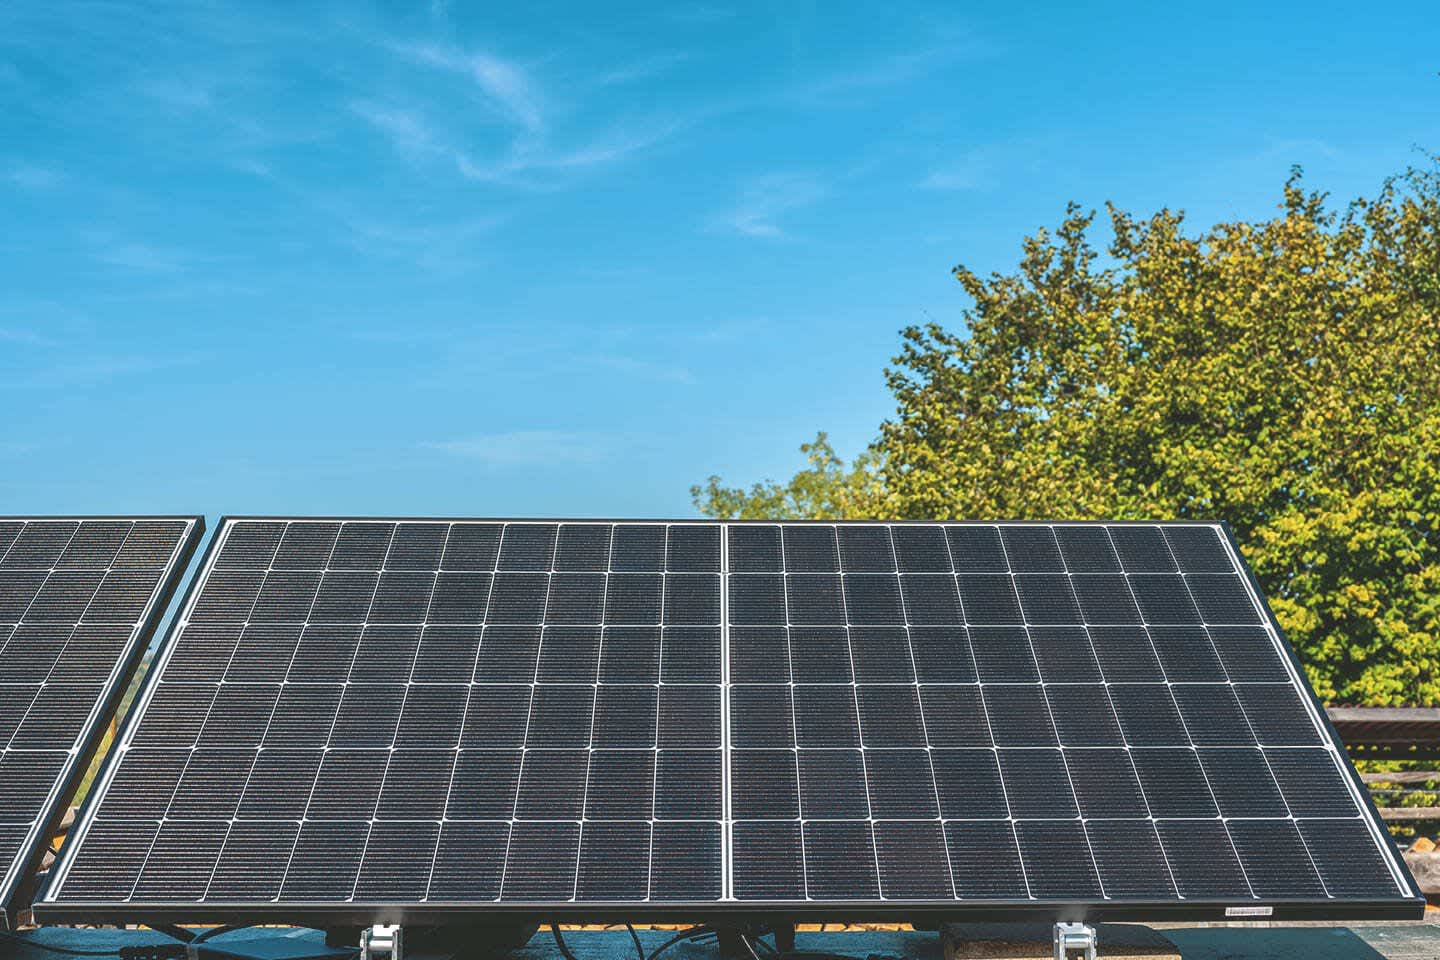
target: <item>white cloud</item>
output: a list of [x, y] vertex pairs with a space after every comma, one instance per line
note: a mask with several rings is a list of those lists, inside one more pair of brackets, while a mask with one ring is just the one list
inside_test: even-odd
[[544, 130], [546, 124], [534, 85], [526, 73], [514, 65], [494, 56], [479, 54], [470, 58], [468, 65], [469, 72], [486, 94], [500, 105], [527, 129], [533, 132]]
[[[588, 143], [572, 148], [557, 148], [543, 141], [525, 139], [516, 141], [504, 157], [492, 163], [481, 162], [465, 151], [456, 151], [454, 157], [457, 169], [466, 179], [539, 187], [553, 185], [553, 175], [567, 172], [574, 173], [617, 162], [666, 138], [679, 128], [681, 124], [658, 120], [653, 125], [614, 130]], [[549, 174], [550, 180], [535, 178]]]
[[595, 434], [540, 430], [531, 430], [478, 435], [450, 440], [425, 442], [422, 447], [497, 467], [507, 467], [592, 462], [604, 456], [607, 445], [604, 437]]
[[594, 82], [597, 87], [617, 86], [650, 79], [667, 71], [676, 65], [689, 59], [689, 55], [679, 52], [670, 52], [649, 57], [617, 67], [599, 75]]
[[547, 125], [539, 86], [524, 68], [513, 62], [489, 53], [466, 54], [440, 46], [423, 44], [391, 46], [393, 50], [419, 63], [468, 77], [478, 86], [483, 96], [503, 115], [531, 133], [541, 133]]
[[990, 43], [952, 28], [941, 28], [938, 36], [925, 39], [922, 45], [850, 65], [845, 69], [798, 85], [789, 92], [789, 98], [802, 104], [841, 107], [855, 106], [857, 95], [908, 85], [960, 63], [992, 56], [997, 51]]
[[356, 101], [349, 104], [349, 110], [385, 136], [398, 151], [412, 155], [443, 153], [449, 152], [450, 148], [441, 144], [437, 136], [423, 117], [414, 111], [382, 104], [372, 101]]
[[772, 173], [756, 178], [743, 187], [740, 198], [736, 205], [714, 218], [713, 225], [721, 229], [756, 238], [777, 239], [787, 235], [780, 221], [783, 215], [818, 202], [829, 193], [828, 185], [813, 175], [794, 173]]
[[[436, 44], [387, 44], [385, 48], [411, 63], [466, 79], [479, 93], [482, 101], [510, 130], [508, 142], [498, 150], [480, 151], [462, 131], [475, 119], [451, 108], [444, 123], [432, 121], [438, 110], [396, 107], [399, 97], [386, 101], [357, 101], [350, 110], [386, 136], [399, 149], [413, 156], [428, 155], [447, 160], [464, 179], [535, 189], [563, 186], [571, 175], [619, 161], [672, 135], [685, 124], [665, 116], [631, 119], [580, 137], [556, 129], [549, 98], [540, 80], [519, 62], [486, 52], [468, 53]], [[588, 84], [595, 87], [631, 82], [661, 71], [680, 57], [672, 53], [603, 74]]]
[[950, 163], [933, 170], [924, 180], [922, 185], [928, 188], [940, 190], [973, 190], [982, 187], [989, 178], [993, 165], [993, 158], [989, 151], [975, 150], [967, 153]]

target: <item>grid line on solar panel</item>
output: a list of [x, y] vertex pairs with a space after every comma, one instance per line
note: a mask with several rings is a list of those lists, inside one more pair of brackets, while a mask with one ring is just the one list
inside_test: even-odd
[[[651, 809], [657, 806], [656, 794], [666, 782], [664, 768], [668, 766], [676, 766], [683, 770], [688, 762], [693, 772], [694, 764], [693, 750], [678, 749], [673, 751], [660, 749], [672, 745], [682, 748], [695, 745], [695, 735], [682, 730], [674, 731], [661, 729], [661, 725], [674, 715], [683, 720], [687, 713], [693, 715], [696, 711], [682, 702], [672, 703], [673, 698], [667, 696], [671, 689], [682, 691], [693, 685], [686, 681], [704, 681], [708, 683], [710, 678], [703, 676], [685, 676], [683, 671], [697, 669], [704, 670], [704, 655], [697, 661], [695, 654], [686, 652], [685, 645], [694, 646], [696, 628], [682, 626], [674, 628], [672, 638], [672, 629], [668, 626], [663, 628], [667, 636], [661, 638], [659, 634], [662, 628], [656, 624], [654, 643], [655, 651], [654, 664], [655, 677], [650, 680], [648, 686], [658, 687], [675, 678], [680, 681], [679, 687], [671, 686], [657, 704], [652, 701], [650, 706], [641, 710], [650, 718], [646, 721], [650, 728], [649, 738], [651, 743], [644, 745], [655, 750], [661, 762], [661, 771], [655, 778], [645, 805]], [[585, 688], [589, 702], [588, 721], [593, 726], [596, 718], [604, 714], [609, 702], [608, 692], [617, 690], [623, 693], [628, 685], [608, 685], [609, 680], [618, 679], [607, 674], [612, 670], [606, 645], [607, 638], [614, 636], [613, 644], [623, 649], [628, 640], [618, 636], [614, 625], [605, 625], [600, 642], [600, 654], [603, 659], [601, 676], [591, 678], [591, 683]], [[612, 758], [624, 758], [624, 751], [594, 750], [591, 763], [593, 775], [585, 779], [587, 793], [581, 796], [581, 810], [591, 805], [588, 790], [591, 783], [596, 783], [602, 767], [611, 762]], [[641, 608], [626, 607], [622, 604], [619, 616], [612, 618], [622, 623], [638, 619], [643, 622], [667, 622], [671, 618], [648, 614], [649, 608], [642, 603]], [[688, 845], [694, 847], [695, 837], [684, 837], [684, 830], [667, 829], [656, 836], [657, 849], [661, 843], [679, 844], [682, 848]], [[694, 588], [694, 578], [685, 573], [687, 560], [684, 556], [679, 556], [670, 561], [670, 566], [679, 568], [677, 574], [669, 579], [674, 583], [678, 582], [682, 587]], [[663, 589], [657, 592], [658, 597], [672, 599], [679, 610], [684, 614], [691, 599], [678, 589], [669, 591]], [[667, 798], [666, 812], [661, 812], [659, 816], [671, 818], [678, 824], [695, 817], [696, 811], [675, 812], [673, 798]], [[545, 661], [543, 648], [531, 669], [531, 675], [527, 679], [532, 689], [545, 689], [541, 683], [544, 678], [538, 674]], [[548, 747], [541, 745], [532, 746], [526, 745], [525, 754], [536, 767], [551, 761], [545, 759]], [[417, 692], [423, 685], [413, 682], [407, 688], [407, 694], [401, 706], [402, 713], [406, 712], [412, 700], [419, 697]], [[257, 725], [263, 731], [255, 738], [256, 742], [265, 740], [268, 723], [262, 713], [256, 715]], [[675, 677], [671, 678], [672, 667], [666, 660], [666, 651], [672, 643], [676, 644]], [[246, 616], [246, 610], [251, 608], [248, 602], [242, 602], [230, 609], [230, 613], [241, 616]], [[617, 700], [620, 716], [624, 717], [624, 711], [631, 708], [622, 697]], [[527, 728], [536, 714], [537, 706], [532, 706], [525, 717]], [[263, 577], [259, 580], [252, 578], [252, 590], [264, 590]], [[606, 744], [601, 736], [594, 736], [598, 746], [625, 746], [625, 744]], [[681, 541], [674, 541], [671, 546], [683, 552], [687, 545]], [[522, 811], [516, 811], [516, 823], [528, 818], [527, 814]], [[693, 602], [690, 606], [690, 614], [681, 619], [695, 621]], [[711, 629], [715, 636], [708, 639], [718, 646], [718, 629]], [[246, 620], [238, 623], [242, 631], [248, 629], [251, 621]], [[704, 742], [702, 737], [702, 746], [718, 749], [718, 745], [712, 742]], [[274, 716], [273, 710], [278, 702], [274, 697], [270, 701], [272, 721]], [[573, 872], [575, 883], [579, 884], [579, 864]], [[458, 766], [451, 773], [447, 782], [452, 782], [459, 770]], [[209, 715], [200, 725], [202, 731], [209, 726]], [[383, 583], [383, 573], [386, 567], [381, 563], [382, 578], [375, 578], [377, 584]], [[210, 710], [214, 709], [219, 697], [211, 699]], [[303, 834], [296, 842], [296, 850], [304, 842]], [[718, 706], [719, 696], [710, 700], [712, 706]], [[521, 742], [533, 740], [527, 731]], [[313, 797], [304, 804], [308, 808], [313, 808]], [[487, 620], [483, 613], [474, 618], [480, 621]], [[259, 556], [257, 565], [266, 562], [264, 556]], [[383, 777], [380, 790], [388, 790]], [[365, 847], [361, 845], [359, 854], [363, 860]], [[506, 843], [511, 843], [515, 841], [514, 831]], [[462, 711], [461, 726], [466, 725], [465, 715]], [[225, 566], [223, 560], [217, 564], [217, 570]], [[499, 566], [505, 566], [503, 551]], [[386, 768], [387, 772], [394, 764], [393, 758]], [[359, 890], [358, 886], [351, 891], [352, 897]], [[248, 792], [248, 782], [240, 791]], [[231, 667], [228, 663], [224, 672], [228, 674]], [[666, 579], [663, 572], [657, 577], [661, 580]], [[372, 611], [375, 601], [373, 596], [370, 601]], [[472, 699], [466, 701], [465, 710], [467, 710]], [[320, 785], [318, 779], [311, 791]], [[432, 875], [437, 863], [432, 862]], [[265, 567], [265, 574], [274, 572]], [[705, 838], [700, 836], [700, 841], [703, 845]], [[225, 682], [222, 676], [221, 684], [223, 688]], [[700, 609], [707, 609], [702, 602]], [[392, 736], [392, 747], [396, 742]], [[586, 816], [585, 820], [596, 819]], [[298, 618], [305, 618], [302, 612]], [[522, 772], [522, 778], [529, 775]], [[718, 594], [718, 589], [710, 592]], [[283, 685], [290, 681], [281, 681]], [[714, 615], [707, 615], [713, 620]], [[636, 617], [637, 608], [640, 614]], [[196, 747], [192, 742], [191, 749]], [[688, 853], [695, 854], [693, 849]], [[475, 651], [471, 655], [473, 661]], [[703, 701], [709, 698], [699, 698]], [[663, 672], [665, 679], [660, 676]]]
[[172, 586], [181, 555], [188, 555], [199, 521], [193, 518], [0, 518], [0, 727], [0, 779], [7, 787], [0, 805], [0, 923], [9, 923], [7, 909], [44, 829], [81, 769], [97, 736], [98, 711], [116, 695], [157, 615], [158, 598]]
[[[1065, 751], [1061, 750], [1060, 755], [1065, 774], [1065, 780], [1075, 804], [1077, 816], [1082, 814], [1078, 802], [1078, 797], [1070, 771], [1069, 764]], [[1103, 878], [1100, 878], [1100, 869], [1088, 836], [1082, 831], [1082, 836], [1085, 840], [1085, 850], [1084, 855], [1088, 857], [1092, 868], [1099, 884], [1102, 895], [1104, 890]], [[1055, 546], [1054, 557], [1058, 559], [1063, 571], [1064, 563], [1060, 556], [1059, 546], [1049, 528], [1033, 528], [1035, 533], [1047, 537]], [[1009, 549], [1005, 543], [1004, 531], [1002, 531], [1001, 542], [1001, 549], [1005, 556], [1007, 568], [1013, 580], [1016, 576]], [[1046, 714], [1049, 718], [1051, 725], [1055, 727], [1055, 717], [1043, 684], [1041, 690], [1044, 700]], [[1033, 658], [1039, 663], [1030, 633], [1030, 626], [1027, 622], [1025, 632], [1027, 645]], [[1016, 528], [1030, 531], [1032, 528]], [[1027, 885], [1029, 879], [1027, 874]], [[1022, 857], [1022, 866], [1024, 861]]]
[[[1133, 896], [1145, 884], [1160, 897], [1260, 897], [1276, 890], [1262, 857], [1274, 854], [1305, 867], [1297, 891], [1329, 897], [1337, 866], [1312, 850], [1289, 796], [1311, 786], [1313, 819], [1343, 815], [1372, 832], [1371, 860], [1400, 879], [1360, 806], [1228, 548], [1212, 528], [1094, 525], [894, 525], [518, 522], [253, 522], [235, 528], [209, 574], [219, 587], [197, 601], [174, 649], [232, 623], [214, 692], [184, 693], [206, 711], [198, 727], [162, 714], [150, 727], [181, 738], [190, 753], [227, 746], [255, 752], [233, 792], [224, 842], [201, 895], [215, 901], [258, 848], [248, 825], [275, 787], [275, 747], [305, 743], [296, 764], [308, 793], [290, 802], [284, 872], [243, 889], [274, 901], [448, 900], [513, 902], [874, 900]], [[280, 710], [295, 688], [332, 715], [321, 747]], [[258, 734], [212, 733], [209, 718], [225, 695], [226, 716], [252, 719]], [[688, 631], [706, 637], [711, 665], [703, 677], [686, 675]], [[1213, 862], [1178, 856], [1176, 836], [1224, 846]], [[128, 891], [167, 890], [146, 853]], [[133, 834], [146, 850], [168, 850], [165, 817]], [[398, 857], [425, 863], [387, 885], [380, 863]], [[1064, 871], [1025, 853], [1044, 847], [1071, 851]], [[499, 863], [467, 879], [458, 859], [483, 853]], [[212, 661], [194, 655], [177, 678], [214, 675]], [[974, 855], [1014, 866], [985, 878], [974, 873]], [[328, 857], [349, 884], [336, 885], [310, 862]], [[343, 675], [324, 669], [324, 651], [348, 655]], [[395, 651], [394, 675], [376, 671], [377, 652]], [[185, 783], [182, 773], [166, 801], [173, 814]], [[242, 650], [248, 672], [229, 679]], [[266, 667], [267, 650], [287, 665]]]
[[[1257, 889], [1256, 883], [1252, 880], [1250, 875], [1254, 865], [1263, 860], [1263, 855], [1259, 857], [1240, 857], [1241, 852], [1227, 821], [1227, 832], [1230, 836], [1231, 844], [1241, 862], [1241, 869], [1245, 872], [1247, 884], [1254, 895], [1259, 896], [1273, 894], [1270, 890]], [[1325, 888], [1324, 881], [1320, 876], [1314, 861], [1307, 848], [1302, 846], [1305, 862], [1308, 863], [1314, 879], [1324, 895], [1329, 896], [1329, 892]], [[1181, 578], [1187, 594], [1197, 609], [1202, 609], [1202, 604], [1198, 602], [1188, 577]], [[1274, 794], [1282, 803], [1286, 819], [1293, 821], [1295, 816], [1288, 803], [1277, 787]], [[1304, 884], [1304, 878], [1301, 874], [1301, 867], [1290, 865], [1288, 872], [1297, 886]], [[1274, 782], [1274, 773], [1263, 751], [1254, 751], [1259, 757], [1264, 767], [1264, 773]], [[1175, 555], [1173, 547], [1168, 536], [1162, 531], [1162, 538], [1164, 539], [1167, 551], [1171, 553], [1171, 559], [1177, 569], [1181, 569], [1181, 564]], [[1241, 706], [1241, 714], [1252, 741], [1258, 744], [1259, 740], [1248, 717]], [[1177, 700], [1177, 710], [1186, 729], [1186, 734], [1193, 745], [1195, 741], [1194, 736], [1190, 730], [1190, 724], [1184, 716], [1184, 711], [1179, 709], [1179, 704]], [[1237, 776], [1246, 778], [1254, 776], [1256, 772], [1246, 771], [1242, 775], [1235, 771], [1229, 778], [1225, 778], [1220, 782], [1237, 783]], [[1202, 615], [1202, 627], [1208, 618]], [[1202, 758], [1201, 769], [1205, 771], [1205, 764]], [[1226, 680], [1227, 684], [1232, 682], [1227, 675]], [[1247, 861], [1253, 866], [1247, 869]], [[1206, 773], [1207, 782], [1210, 778], [1208, 772]], [[1217, 795], [1217, 805], [1220, 800]], [[1234, 578], [1238, 581], [1238, 576]], [[1249, 602], [1247, 597], [1247, 607]], [[1224, 669], [1222, 664], [1220, 669]], [[1197, 755], [1199, 751], [1197, 746]]]
[[[1067, 773], [1070, 777], [1070, 786], [1075, 796], [1078, 812], [1084, 824], [1089, 853], [1101, 885], [1107, 896], [1112, 895], [1107, 880], [1112, 868], [1097, 855], [1089, 822], [1104, 819], [1090, 815], [1086, 798], [1077, 787], [1073, 772], [1070, 768], [1070, 753], [1066, 751], [1061, 754], [1066, 757]], [[1113, 768], [1103, 774], [1103, 783], [1096, 791], [1102, 794], [1110, 793], [1113, 799], [1113, 785], [1120, 782], [1126, 767], [1134, 780], [1136, 791], [1148, 821], [1153, 824], [1155, 817], [1148, 798], [1139, 782], [1138, 770], [1119, 725], [1115, 723], [1114, 730], [1121, 733], [1121, 744], [1125, 749], [1122, 768], [1118, 773]], [[1112, 565], [1106, 549], [1113, 555], [1114, 545], [1106, 528], [1100, 527], [1098, 539], [1094, 535], [1096, 528], [1083, 528], [1083, 532], [1088, 534], [1088, 554], [1084, 559], [1101, 568], [1119, 570], [1123, 574], [1123, 566], [1116, 562]], [[1105, 678], [1089, 627], [1089, 618], [1085, 611], [1085, 605], [1080, 605], [1081, 621], [1087, 645], [1096, 664], [1096, 670], [1103, 683], [1102, 690], [1105, 703], [1112, 715], [1116, 712], [1110, 684]], [[1159, 852], [1170, 891], [1175, 889], [1174, 871], [1163, 846], [1157, 842], [1155, 848]], [[1074, 576], [1070, 568], [1073, 560], [1067, 556], [1066, 546], [1057, 534], [1056, 540], [1062, 568], [1070, 576]], [[1074, 532], [1067, 538], [1073, 548], [1081, 528], [1074, 528]], [[1048, 687], [1046, 691], [1047, 703], [1051, 697]], [[1081, 761], [1077, 755], [1075, 762]], [[1051, 705], [1053, 719], [1053, 701]]]
[[[1227, 822], [1222, 820], [1226, 839], [1234, 855], [1251, 896], [1259, 896], [1251, 882], [1243, 860], [1240, 856], [1240, 850], [1236, 845]], [[1189, 724], [1176, 704], [1175, 714], [1182, 728], [1187, 742], [1191, 750], [1195, 752], [1198, 760], [1200, 755]], [[1198, 765], [1207, 791], [1218, 812], [1223, 814], [1210, 774], [1206, 770], [1203, 762]], [[1179, 564], [1175, 560], [1168, 543], [1162, 535], [1160, 539], [1167, 553], [1170, 553], [1170, 562], [1175, 569], [1179, 569]], [[1184, 587], [1187, 596], [1191, 596], [1191, 601], [1193, 606], [1193, 600], [1188, 583], [1182, 577], [1180, 582]], [[1159, 649], [1155, 649], [1156, 657], [1161, 663], [1162, 676], [1165, 672], [1164, 662], [1159, 653]], [[1142, 613], [1142, 624], [1149, 635], [1150, 625]], [[1173, 703], [1173, 694], [1169, 693], [1172, 683], [1166, 675], [1167, 695], [1172, 697]], [[1175, 879], [1173, 865], [1170, 865], [1172, 881]], [[1127, 586], [1128, 588], [1130, 575], [1126, 573]], [[1140, 791], [1144, 794], [1144, 787], [1142, 782]], [[1152, 648], [1154, 646], [1153, 635], [1151, 635]], [[1162, 854], [1166, 848], [1162, 845]], [[1287, 806], [1286, 812], [1288, 816], [1289, 811]], [[1167, 866], [1169, 860], [1167, 854]]]

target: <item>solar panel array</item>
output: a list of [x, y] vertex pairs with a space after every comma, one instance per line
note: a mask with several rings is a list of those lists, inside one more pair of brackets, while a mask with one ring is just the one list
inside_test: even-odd
[[706, 905], [1062, 904], [1411, 903], [1416, 896], [1228, 542], [1215, 527], [1195, 525], [791, 524], [257, 520], [230, 521], [42, 902], [43, 917], [141, 910], [268, 905]]
[[45, 833], [82, 773], [108, 701], [128, 682], [140, 652], [192, 545], [197, 519], [52, 519], [0, 518], [0, 872], [0, 920], [9, 921], [9, 905]]

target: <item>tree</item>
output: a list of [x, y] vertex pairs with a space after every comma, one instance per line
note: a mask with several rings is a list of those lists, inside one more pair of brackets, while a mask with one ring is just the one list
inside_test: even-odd
[[[873, 472], [862, 485], [842, 470], [806, 471], [805, 499], [777, 497], [774, 483], [739, 496], [713, 480], [698, 504], [713, 515], [795, 515], [818, 503], [841, 507], [843, 515], [910, 518], [1195, 519], [1228, 521], [1323, 699], [1376, 704], [1440, 701], [1440, 173], [1439, 169], [1411, 171], [1337, 213], [1292, 174], [1278, 216], [1260, 223], [1225, 223], [1188, 235], [1183, 214], [1165, 209], [1142, 221], [1109, 206], [1110, 242], [1103, 260], [1090, 241], [1095, 216], [1071, 205], [1058, 229], [1026, 238], [1016, 272], [984, 278], [960, 266], [954, 273], [973, 302], [960, 333], [932, 324], [904, 329], [902, 351], [886, 375], [898, 407], [863, 460]], [[832, 478], [848, 493], [840, 498], [814, 486]]]
[[814, 442], [800, 445], [808, 465], [783, 486], [769, 481], [755, 483], [749, 490], [723, 487], [720, 477], [712, 475], [704, 486], [692, 486], [690, 491], [697, 508], [708, 516], [723, 519], [785, 519], [790, 518], [839, 519], [869, 515], [881, 494], [878, 456], [873, 450], [862, 453], [849, 468], [836, 454], [825, 433], [819, 432]]

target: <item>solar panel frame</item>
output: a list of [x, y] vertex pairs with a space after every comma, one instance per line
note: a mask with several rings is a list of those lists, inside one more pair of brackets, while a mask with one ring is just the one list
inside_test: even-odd
[[[701, 918], [753, 921], [781, 918], [798, 922], [859, 920], [941, 922], [979, 914], [994, 920], [1179, 921], [1262, 915], [1274, 919], [1401, 919], [1422, 916], [1425, 902], [1343, 747], [1307, 682], [1299, 661], [1226, 524], [1166, 521], [720, 521], [655, 519], [412, 517], [375, 516], [309, 517], [238, 516], [222, 518], [206, 558], [191, 583], [183, 610], [189, 612], [211, 568], [211, 555], [232, 523], [316, 520], [333, 523], [655, 524], [713, 524], [721, 529], [721, 624], [722, 850], [724, 891], [731, 891], [734, 819], [732, 810], [731, 633], [738, 625], [732, 621], [730, 579], [730, 529], [769, 526], [832, 526], [1034, 528], [1202, 527], [1215, 530], [1233, 570], [1239, 573], [1247, 599], [1258, 610], [1287, 675], [1286, 685], [1298, 692], [1306, 716], [1319, 730], [1323, 745], [1335, 748], [1342, 779], [1401, 896], [1339, 896], [1144, 898], [1049, 898], [832, 900], [734, 899], [658, 902], [643, 901], [425, 902], [388, 900], [317, 902], [286, 900], [266, 902], [91, 902], [53, 899], [80, 841], [68, 845], [34, 907], [39, 920], [73, 922], [303, 922], [324, 927], [371, 923], [446, 923], [481, 917], [494, 922], [552, 920], [558, 922], [688, 921]], [[78, 834], [90, 828], [95, 806], [88, 800], [74, 828]], [[159, 662], [147, 677], [140, 697], [148, 699], [163, 671]], [[107, 785], [118, 757], [110, 756], [98, 783]], [[161, 656], [168, 659], [180, 617], [176, 617]], [[97, 802], [104, 789], [95, 789], [90, 799]], [[956, 561], [954, 576], [964, 573]]]
[[[196, 515], [18, 515], [0, 517], [0, 523], [132, 523], [173, 522], [186, 524], [177, 542], [116, 660], [109, 671], [66, 760], [55, 775], [42, 806], [15, 855], [0, 874], [0, 930], [12, 929], [18, 911], [26, 906], [16, 901], [27, 887], [67, 811], [68, 804], [99, 751], [108, 725], [106, 721], [118, 708], [173, 598], [205, 529], [204, 517]], [[125, 542], [122, 538], [105, 569], [111, 571]], [[56, 563], [63, 559], [72, 544], [67, 544]], [[2, 560], [13, 543], [0, 550]]]

